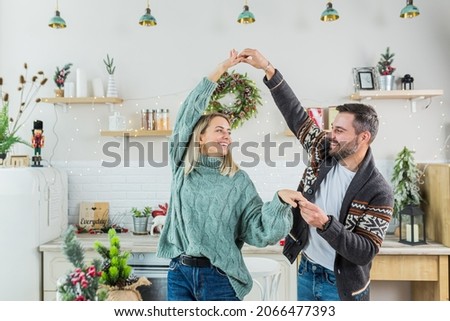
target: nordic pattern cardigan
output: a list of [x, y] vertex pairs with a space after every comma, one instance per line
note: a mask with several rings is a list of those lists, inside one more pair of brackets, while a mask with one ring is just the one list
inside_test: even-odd
[[[339, 216], [339, 220], [333, 219], [327, 231], [317, 231], [336, 251], [334, 266], [340, 300], [356, 300], [359, 294], [367, 292], [367, 296], [358, 299], [369, 300], [370, 291], [363, 292], [370, 286], [370, 271], [373, 259], [378, 252], [383, 240], [393, 212], [393, 195], [392, 188], [378, 171], [370, 148], [369, 149], [345, 195]], [[325, 132], [319, 129], [309, 117], [294, 93], [278, 70], [270, 80], [265, 77], [264, 82], [270, 90], [275, 102], [286, 121], [288, 126], [296, 136], [308, 155], [308, 163], [300, 182], [298, 188], [308, 200], [312, 200], [320, 184], [332, 167], [336, 164], [337, 160], [327, 155], [328, 143]], [[287, 237], [283, 253], [293, 263], [308, 241], [308, 225], [302, 218], [297, 207], [293, 209], [294, 226]]]

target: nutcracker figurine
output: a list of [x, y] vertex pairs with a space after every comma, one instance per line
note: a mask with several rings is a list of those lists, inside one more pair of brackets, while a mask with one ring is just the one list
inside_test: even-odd
[[42, 158], [41, 157], [41, 149], [44, 145], [44, 140], [45, 138], [43, 134], [43, 122], [40, 120], [35, 120], [33, 124], [32, 137], [32, 146], [34, 149], [34, 157], [33, 155], [32, 160], [33, 162], [32, 167], [43, 167], [40, 163]]

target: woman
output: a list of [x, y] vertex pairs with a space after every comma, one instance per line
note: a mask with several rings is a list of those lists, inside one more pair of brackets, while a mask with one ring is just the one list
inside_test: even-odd
[[290, 206], [296, 207], [302, 195], [296, 191], [284, 190], [278, 191], [271, 202], [263, 203], [248, 175], [233, 162], [229, 147], [231, 143], [230, 122], [226, 116], [218, 113], [203, 115], [211, 96], [217, 85], [217, 81], [224, 72], [241, 61], [236, 51], [232, 49], [228, 59], [221, 63], [208, 78], [204, 78], [188, 96], [180, 108], [171, 140], [170, 154], [173, 177], [168, 217], [161, 234], [158, 246], [158, 256], [172, 259], [168, 274], [168, 300], [242, 300], [252, 287], [252, 279], [244, 263], [241, 251], [244, 242], [255, 246], [262, 247], [275, 243], [287, 235], [292, 225], [292, 220]]

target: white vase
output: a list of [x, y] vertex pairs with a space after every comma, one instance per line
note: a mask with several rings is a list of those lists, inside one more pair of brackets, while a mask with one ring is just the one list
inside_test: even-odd
[[382, 90], [389, 91], [394, 89], [395, 80], [395, 76], [391, 75], [380, 75], [379, 78], [379, 89]]
[[109, 75], [107, 90], [107, 97], [118, 97], [118, 93], [114, 77], [114, 75]]

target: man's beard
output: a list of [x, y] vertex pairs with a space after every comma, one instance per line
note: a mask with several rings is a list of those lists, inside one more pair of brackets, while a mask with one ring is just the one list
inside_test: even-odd
[[347, 143], [342, 144], [335, 141], [330, 141], [332, 142], [336, 144], [338, 145], [332, 149], [329, 150], [329, 154], [339, 160], [342, 160], [354, 154], [358, 148], [357, 137], [355, 137], [355, 139]]

